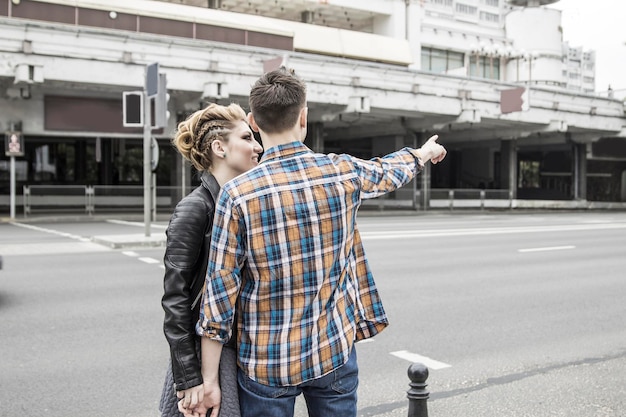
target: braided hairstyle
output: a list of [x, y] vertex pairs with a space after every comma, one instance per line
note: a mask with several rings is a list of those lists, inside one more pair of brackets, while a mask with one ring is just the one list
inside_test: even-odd
[[205, 108], [192, 113], [185, 121], [179, 123], [177, 131], [171, 142], [182, 156], [193, 164], [198, 171], [207, 171], [211, 168], [213, 155], [210, 144], [217, 139], [226, 142], [236, 122], [241, 121], [247, 122], [245, 111], [237, 104], [233, 103], [227, 106], [211, 103]]

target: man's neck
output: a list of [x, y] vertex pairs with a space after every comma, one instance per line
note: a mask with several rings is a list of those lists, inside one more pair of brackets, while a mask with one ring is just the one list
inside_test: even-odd
[[261, 132], [261, 137], [263, 145], [266, 150], [276, 146], [288, 144], [294, 142], [301, 142], [302, 140], [299, 134], [295, 134], [297, 133], [290, 131], [277, 134], [268, 134], [264, 132]]

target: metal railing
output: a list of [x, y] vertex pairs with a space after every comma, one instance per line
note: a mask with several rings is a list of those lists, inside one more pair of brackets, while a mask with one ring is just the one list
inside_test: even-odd
[[[110, 185], [26, 185], [23, 188], [23, 199], [24, 215], [27, 216], [35, 212], [71, 211], [92, 214], [97, 212], [126, 211], [142, 211], [144, 202], [143, 186]], [[447, 209], [451, 210], [463, 208], [495, 208], [508, 209], [513, 208], [513, 194], [510, 190], [480, 189], [429, 189], [428, 209]], [[153, 205], [152, 210], [171, 210], [183, 196], [183, 189], [179, 186], [162, 186], [153, 191]], [[385, 196], [367, 202], [377, 206], [381, 210], [388, 206], [422, 209], [422, 195], [421, 190], [416, 190], [413, 200], [406, 198], [393, 200]], [[409, 193], [404, 192], [402, 197], [410, 197]]]
[[[107, 212], [116, 211], [132, 211], [142, 212], [144, 203], [143, 186], [65, 185], [61, 186], [51, 185], [24, 185], [23, 190], [23, 199], [24, 215], [27, 216], [36, 212], [53, 212], [57, 211], [86, 213], [91, 215], [99, 211]], [[153, 200], [153, 210], [160, 209], [170, 211], [182, 197], [182, 187], [161, 186], [156, 188]]]
[[513, 191], [506, 189], [430, 189], [429, 208], [447, 208], [451, 210], [458, 208], [477, 208], [481, 209], [490, 208], [513, 208]]
[[[409, 190], [403, 189], [396, 191], [395, 195], [388, 195], [362, 202], [364, 207], [374, 207], [380, 210], [391, 209], [428, 210], [491, 209], [550, 208], [603, 209], [626, 209], [626, 202], [595, 202], [583, 200], [565, 201], [514, 199], [512, 191], [505, 189], [448, 189], [430, 188], [425, 196], [422, 190]], [[17, 196], [17, 204], [23, 203], [24, 216], [37, 212], [80, 212], [88, 214], [116, 211], [142, 212], [144, 203], [143, 186], [139, 185], [24, 185], [23, 194]], [[157, 210], [169, 212], [192, 187], [170, 186], [157, 186], [153, 191], [153, 203], [152, 210], [155, 215]], [[0, 205], [5, 204], [6, 196], [0, 195]]]

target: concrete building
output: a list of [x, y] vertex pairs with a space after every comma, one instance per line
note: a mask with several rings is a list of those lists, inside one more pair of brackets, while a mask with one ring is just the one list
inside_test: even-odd
[[169, 210], [196, 182], [190, 169], [168, 144], [178, 122], [210, 101], [222, 103], [237, 102], [246, 108], [250, 85], [266, 70], [283, 64], [293, 68], [307, 82], [310, 123], [306, 145], [319, 152], [346, 152], [365, 158], [385, 154], [405, 145], [416, 146], [436, 132], [450, 152], [446, 161], [387, 199], [383, 203], [425, 208], [459, 203], [461, 199], [503, 200], [505, 206], [615, 206], [626, 200], [626, 139], [624, 102], [617, 97], [603, 97], [594, 93], [594, 53], [563, 43], [559, 10], [542, 7], [557, 0], [277, 0], [0, 0], [0, 131], [20, 134], [24, 145], [24, 157], [0, 156], [0, 212], [8, 209], [11, 164], [16, 180], [18, 205], [31, 209], [48, 205], [85, 206], [88, 211], [143, 204], [143, 180], [147, 167], [144, 129], [122, 125], [122, 93], [145, 90], [147, 68], [155, 62], [167, 81], [169, 119], [165, 127], [149, 133], [158, 142], [155, 203]]

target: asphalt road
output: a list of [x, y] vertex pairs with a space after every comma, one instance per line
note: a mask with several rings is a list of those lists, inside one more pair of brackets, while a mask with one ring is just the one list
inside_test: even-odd
[[[416, 359], [429, 365], [430, 417], [545, 416], [624, 417], [626, 410], [626, 212], [587, 212], [583, 213], [378, 215], [361, 216], [359, 220], [365, 247], [392, 325], [374, 339], [357, 345], [360, 369], [359, 416], [407, 416], [408, 367]], [[22, 224], [0, 224], [0, 254], [4, 259], [4, 269], [0, 271], [0, 416], [113, 416], [155, 417], [168, 355], [167, 345], [161, 331], [162, 248], [112, 249], [89, 241], [93, 235], [144, 233], [142, 223], [66, 222], [59, 221]], [[156, 223], [151, 230], [161, 235], [166, 223]], [[307, 415], [301, 400], [297, 405], [297, 416]]]

